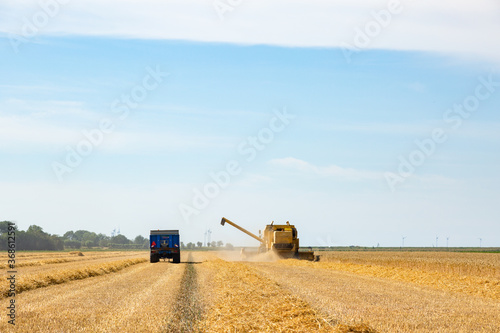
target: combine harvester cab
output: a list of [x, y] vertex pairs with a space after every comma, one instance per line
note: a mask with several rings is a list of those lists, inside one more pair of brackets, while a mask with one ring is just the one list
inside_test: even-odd
[[158, 262], [160, 258], [166, 259], [172, 259], [172, 263], [180, 263], [180, 236], [178, 230], [150, 230], [150, 262], [154, 263]]
[[265, 242], [266, 252], [271, 250], [275, 252], [282, 258], [293, 258], [312, 261], [320, 259], [315, 256], [313, 251], [299, 251], [299, 241], [297, 229], [287, 221], [285, 225], [275, 225], [274, 221], [269, 225], [267, 225], [264, 231], [263, 239]]
[[272, 251], [282, 258], [293, 258], [305, 260], [315, 261], [319, 260], [319, 256], [315, 256], [313, 251], [299, 251], [299, 242], [297, 229], [288, 222], [283, 225], [275, 225], [274, 222], [266, 226], [263, 235], [259, 235], [259, 237], [229, 220], [223, 217], [221, 221], [221, 225], [227, 223], [247, 234], [261, 243], [259, 250], [259, 252], [265, 252]]

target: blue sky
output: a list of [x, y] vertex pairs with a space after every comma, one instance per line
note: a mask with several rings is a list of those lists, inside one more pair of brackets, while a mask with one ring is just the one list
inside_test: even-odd
[[[68, 230], [85, 229], [108, 234], [117, 227], [127, 236], [147, 235], [150, 228], [179, 228], [186, 242], [202, 240], [206, 229], [212, 229], [212, 239], [240, 245], [256, 245], [236, 230], [218, 225], [223, 215], [255, 232], [271, 221], [296, 223], [303, 245], [331, 245], [400, 246], [403, 235], [407, 246], [432, 246], [438, 236], [441, 247], [448, 236], [450, 246], [479, 246], [498, 246], [499, 223], [500, 103], [499, 41], [484, 38], [485, 31], [492, 35], [500, 27], [490, 14], [500, 7], [485, 0], [481, 10], [464, 2], [446, 2], [439, 6], [405, 7], [364, 47], [347, 58], [345, 44], [355, 45], [356, 27], [364, 28], [376, 21], [370, 13], [388, 10], [386, 3], [301, 1], [240, 3], [221, 20], [209, 2], [149, 1], [144, 2], [126, 1], [118, 11], [105, 11], [113, 6], [113, 1], [95, 2], [95, 7], [57, 1], [46, 24], [40, 24], [35, 36], [26, 36], [23, 27], [45, 9], [27, 0], [24, 7], [11, 0], [0, 6], [0, 13], [6, 18], [0, 26], [0, 142], [1, 171], [0, 219], [17, 221], [22, 230], [35, 223], [49, 232], [61, 234]], [[57, 173], [55, 166], [67, 165], [68, 152], [90, 144], [83, 132], [96, 133], [103, 119], [114, 128], [101, 136], [71, 172]], [[291, 19], [279, 15], [279, 26], [272, 26], [272, 13], [289, 12]], [[230, 175], [217, 185], [210, 173]], [[482, 16], [483, 20], [468, 22], [466, 12]], [[291, 20], [301, 10], [305, 12], [302, 23]], [[140, 96], [127, 105], [122, 99], [126, 96]], [[204, 192], [205, 204], [192, 202]], [[435, 29], [433, 34], [421, 22], [426, 20]], [[234, 174], [229, 174], [227, 163], [236, 165]], [[158, 17], [158, 7], [165, 11], [167, 17]], [[332, 31], [330, 36], [321, 29], [322, 25]], [[23, 41], [13, 48], [12, 40]]]

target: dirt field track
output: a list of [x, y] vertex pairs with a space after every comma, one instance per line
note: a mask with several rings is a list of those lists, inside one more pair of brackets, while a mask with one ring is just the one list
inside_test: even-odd
[[[0, 282], [2, 307], [0, 332], [455, 332], [500, 332], [500, 254], [421, 253], [417, 252], [386, 253], [382, 252], [334, 252], [323, 254], [321, 262], [308, 262], [295, 260], [274, 260], [268, 257], [253, 261], [240, 261], [237, 253], [183, 252], [181, 265], [164, 262], [149, 264], [148, 252], [84, 252], [83, 256], [65, 253], [23, 253], [19, 255], [16, 279], [16, 326], [8, 324], [7, 307], [12, 297], [7, 297], [8, 285], [5, 278]], [[7, 267], [1, 267], [3, 276], [7, 276]]]

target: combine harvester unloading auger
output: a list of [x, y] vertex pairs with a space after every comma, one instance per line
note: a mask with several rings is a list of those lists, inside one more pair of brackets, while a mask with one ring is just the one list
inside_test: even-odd
[[299, 240], [297, 230], [294, 225], [290, 225], [288, 221], [283, 225], [275, 225], [274, 221], [270, 224], [267, 225], [262, 236], [259, 230], [259, 237], [233, 222], [223, 217], [221, 221], [221, 225], [229, 224], [260, 242], [259, 252], [264, 253], [272, 251], [282, 258], [293, 258], [314, 261], [319, 261], [319, 256], [315, 256], [313, 251], [299, 251]]

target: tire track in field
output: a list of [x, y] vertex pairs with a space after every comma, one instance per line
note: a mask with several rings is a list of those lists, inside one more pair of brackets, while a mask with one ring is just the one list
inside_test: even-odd
[[173, 313], [166, 326], [166, 332], [198, 332], [197, 326], [200, 319], [202, 311], [199, 301], [197, 271], [194, 266], [192, 254], [189, 252], [188, 260], [181, 282], [180, 289], [173, 309]]
[[[171, 301], [179, 294], [179, 286], [185, 271], [185, 266], [166, 262], [160, 263], [148, 264], [148, 270], [142, 274], [142, 279], [137, 281], [137, 288], [130, 288], [128, 280], [121, 283], [122, 287], [129, 290], [125, 297], [114, 307], [114, 311], [108, 313], [106, 317], [100, 323], [98, 332], [104, 333], [113, 332], [121, 333], [126, 332], [151, 332], [160, 330], [163, 331], [172, 316], [174, 312], [174, 306]], [[112, 330], [108, 329], [112, 326]]]
[[258, 272], [255, 268], [251, 267], [244, 263], [230, 262], [218, 259], [203, 264], [201, 268], [204, 282], [202, 286], [206, 307], [203, 319], [200, 323], [200, 330], [207, 333], [252, 332], [301, 332], [305, 333], [314, 332], [375, 332], [365, 324], [349, 325], [344, 325], [331, 318], [326, 318], [321, 312], [314, 309], [304, 300]]

